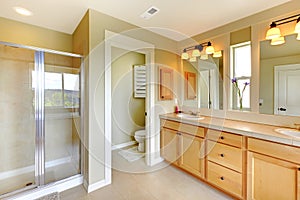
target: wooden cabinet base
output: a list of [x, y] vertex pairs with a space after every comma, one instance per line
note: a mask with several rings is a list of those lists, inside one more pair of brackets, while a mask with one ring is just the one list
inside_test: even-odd
[[208, 162], [207, 182], [208, 181], [209, 182], [216, 187], [231, 193], [235, 196], [239, 198], [242, 198], [242, 174], [237, 172], [221, 166], [212, 162]]

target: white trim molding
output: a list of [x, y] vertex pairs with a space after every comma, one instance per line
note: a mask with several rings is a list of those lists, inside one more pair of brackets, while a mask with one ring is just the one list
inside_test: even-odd
[[117, 149], [121, 149], [129, 146], [135, 145], [138, 143], [135, 141], [130, 141], [128, 142], [115, 145], [113, 145], [111, 149], [112, 151]]

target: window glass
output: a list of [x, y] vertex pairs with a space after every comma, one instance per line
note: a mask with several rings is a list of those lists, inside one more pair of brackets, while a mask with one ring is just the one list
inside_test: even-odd
[[240, 104], [240, 98], [242, 98], [242, 109], [249, 110], [250, 110], [250, 88], [251, 82], [250, 84], [251, 76], [251, 45], [250, 41], [245, 43], [233, 45], [231, 47], [231, 53], [232, 57], [231, 62], [231, 80], [235, 80], [237, 84], [232, 83], [232, 98], [231, 100], [233, 109], [241, 109]]

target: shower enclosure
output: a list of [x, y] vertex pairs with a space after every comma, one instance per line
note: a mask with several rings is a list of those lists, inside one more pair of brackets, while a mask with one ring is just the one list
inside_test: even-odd
[[81, 89], [82, 80], [81, 75], [83, 71], [82, 57], [80, 55], [25, 46], [2, 42], [0, 42], [0, 154], [0, 198], [14, 193], [39, 187], [71, 177], [81, 176], [81, 143], [83, 107], [82, 105], [83, 93]]

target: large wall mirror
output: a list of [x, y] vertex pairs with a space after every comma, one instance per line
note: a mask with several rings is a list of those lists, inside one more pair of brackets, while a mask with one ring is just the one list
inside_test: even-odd
[[260, 84], [259, 109], [260, 113], [265, 114], [285, 115], [296, 116], [300, 116], [300, 88], [299, 90], [300, 82], [300, 41], [296, 39], [297, 35], [295, 33], [291, 35], [285, 36], [285, 43], [280, 45], [271, 45], [269, 40], [260, 42]]
[[[184, 96], [183, 105], [188, 106], [202, 108], [214, 109], [223, 110], [223, 56], [216, 58], [210, 55], [208, 55], [207, 59], [202, 59], [198, 58], [196, 62], [191, 62], [184, 60], [183, 63], [183, 68], [184, 74], [196, 74], [196, 81], [195, 94], [194, 99], [190, 98], [187, 94], [187, 90], [192, 87], [185, 86], [183, 89]], [[189, 82], [185, 80], [185, 84]]]

